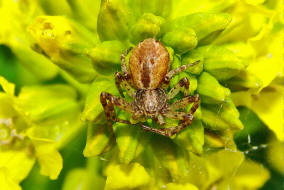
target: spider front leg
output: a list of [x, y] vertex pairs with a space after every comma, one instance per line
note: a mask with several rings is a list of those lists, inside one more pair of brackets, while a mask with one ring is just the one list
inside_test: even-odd
[[184, 108], [189, 104], [193, 103], [193, 104], [189, 113], [192, 114], [196, 113], [195, 112], [198, 108], [200, 104], [200, 96], [197, 94], [193, 96], [188, 96], [177, 101], [170, 105], [169, 105], [168, 109], [171, 111], [174, 111], [179, 109]]
[[102, 92], [100, 98], [101, 103], [104, 109], [105, 114], [108, 122], [108, 124], [111, 129], [111, 131], [113, 131], [111, 127], [112, 127], [112, 121], [117, 122], [128, 124], [130, 124], [130, 122], [129, 121], [117, 118], [114, 108], [114, 105], [118, 107], [119, 108], [131, 113], [135, 113], [134, 112], [132, 105], [121, 98], [119, 97], [114, 96], [106, 92]]
[[165, 114], [163, 114], [164, 116], [175, 119], [182, 120], [182, 121], [180, 124], [180, 125], [174, 127], [164, 128], [158, 129], [149, 127], [142, 124], [141, 125], [141, 126], [144, 130], [156, 133], [161, 135], [170, 137], [174, 135], [191, 124], [193, 120], [193, 115], [189, 113], [179, 112], [172, 112], [170, 111]]
[[184, 87], [184, 96], [188, 96], [189, 86], [189, 80], [185, 77], [183, 78], [171, 89], [167, 95], [167, 98], [168, 100], [174, 98], [183, 87]]
[[121, 53], [121, 61], [122, 65], [121, 63], [121, 69], [123, 73], [124, 74], [128, 74], [126, 63], [125, 58], [127, 55], [132, 49], [132, 47], [130, 47], [130, 48], [126, 50], [122, 55]]
[[127, 74], [123, 75], [119, 72], [116, 72], [115, 75], [115, 81], [117, 89], [118, 89], [121, 96], [124, 97], [124, 95], [122, 91], [122, 90], [121, 86], [122, 87], [126, 90], [129, 95], [130, 96], [134, 98], [135, 94], [135, 90], [133, 89], [129, 83], [130, 81], [130, 76]]
[[193, 63], [191, 63], [184, 65], [183, 65], [173, 70], [172, 70], [166, 74], [162, 83], [162, 87], [163, 89], [167, 89], [171, 78], [176, 74], [177, 74], [189, 68], [190, 67], [195, 65], [199, 63], [200, 62], [199, 60]]

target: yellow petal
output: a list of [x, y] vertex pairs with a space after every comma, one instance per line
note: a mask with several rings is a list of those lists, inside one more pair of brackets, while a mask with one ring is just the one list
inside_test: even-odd
[[284, 96], [283, 89], [265, 88], [260, 94], [256, 95], [252, 95], [248, 92], [237, 92], [232, 94], [232, 97], [236, 105], [242, 105], [247, 107], [254, 111], [258, 116], [275, 134], [280, 141], [284, 141], [284, 126], [283, 128], [284, 121], [283, 114]]
[[107, 167], [106, 172], [107, 177], [105, 190], [118, 189], [132, 189], [140, 187], [149, 184], [150, 180], [150, 176], [149, 175], [146, 171], [144, 167], [137, 163], [133, 163], [133, 164], [126, 165], [112, 164]]
[[7, 169], [0, 168], [0, 179], [1, 189], [6, 190], [20, 190], [22, 189], [17, 183], [12, 180], [8, 173]]
[[170, 183], [166, 185], [166, 190], [198, 190], [198, 189], [197, 187], [193, 185], [188, 183], [184, 184], [183, 184]]
[[[9, 177], [14, 180], [13, 181], [18, 183], [22, 181], [25, 177], [26, 178], [33, 166], [35, 161], [34, 157], [28, 155], [25, 149], [21, 150], [6, 150], [8, 151], [2, 150], [0, 152], [0, 168], [4, 168], [8, 170], [6, 171], [9, 171]], [[0, 183], [1, 185], [1, 181]]]
[[41, 168], [40, 172], [42, 175], [49, 176], [51, 180], [52, 179], [57, 179], [58, 175], [59, 175], [61, 170], [63, 166], [63, 160], [60, 154], [55, 148], [54, 144], [48, 143], [40, 143], [40, 142], [35, 144], [36, 154], [36, 156]]

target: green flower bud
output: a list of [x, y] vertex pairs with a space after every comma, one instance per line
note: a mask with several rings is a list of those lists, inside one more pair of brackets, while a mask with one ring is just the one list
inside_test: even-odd
[[143, 40], [147, 38], [154, 38], [160, 34], [160, 27], [164, 20], [162, 17], [156, 16], [150, 13], [145, 13], [130, 29], [130, 39], [132, 43], [136, 44]]
[[165, 44], [174, 48], [177, 53], [181, 54], [185, 53], [194, 48], [197, 46], [198, 40], [194, 31], [195, 30], [193, 30], [189, 28], [184, 28], [186, 29], [178, 29], [167, 32], [163, 37], [162, 40]]
[[145, 168], [138, 163], [135, 162], [127, 165], [123, 164], [111, 164], [107, 167], [106, 172], [105, 172], [107, 176], [105, 188], [106, 190], [123, 189], [137, 189], [146, 185], [149, 185], [150, 181], [150, 177]]
[[69, 5], [67, 1], [65, 0], [47, 0], [49, 1], [43, 0], [39, 0], [39, 4], [40, 3], [42, 8], [43, 8], [47, 15], [65, 15], [70, 16], [71, 14], [71, 10]]
[[151, 139], [151, 143], [153, 150], [154, 153], [159, 160], [162, 166], [168, 170], [168, 171], [175, 180], [179, 180], [182, 177], [186, 176], [188, 172], [188, 154], [183, 150], [176, 145], [168, 138], [157, 135], [154, 135]]
[[[218, 117], [222, 119], [231, 126], [229, 127], [232, 128], [239, 130], [243, 129], [243, 125], [241, 121], [239, 119], [239, 113], [233, 102], [229, 99], [228, 99], [222, 104], [221, 108], [219, 105], [206, 105], [206, 109], [207, 109], [218, 114]], [[202, 110], [203, 112], [203, 109]]]
[[173, 141], [180, 146], [188, 150], [197, 154], [202, 154], [203, 150], [204, 140], [204, 129], [201, 121], [195, 119], [192, 124], [179, 133]]
[[207, 146], [213, 148], [222, 148], [224, 147], [224, 143], [223, 142], [218, 135], [210, 131], [206, 130], [205, 131], [204, 136], [205, 146]]
[[115, 86], [114, 76], [112, 76], [108, 78], [106, 77], [98, 77], [98, 78], [94, 80], [93, 84], [90, 86], [89, 91], [86, 98], [85, 105], [84, 109], [82, 113], [82, 120], [93, 121], [94, 121], [100, 118], [100, 114], [103, 113], [103, 108], [100, 101], [100, 93], [104, 91], [110, 93], [114, 95], [118, 95], [119, 93]]
[[97, 33], [97, 20], [100, 8], [101, 1], [87, 0], [82, 1], [80, 0], [67, 0], [68, 3], [72, 11], [72, 18], [76, 19], [77, 20], [95, 33]]
[[219, 46], [203, 46], [190, 52], [184, 59], [187, 61], [187, 59], [192, 60], [197, 59], [195, 58], [202, 55], [203, 59], [204, 70], [208, 72], [213, 75], [216, 79], [221, 80], [227, 80], [238, 74], [239, 72], [245, 68], [243, 61], [243, 60], [236, 56], [236, 54], [229, 50], [223, 47]]
[[[134, 159], [136, 155], [136, 151], [139, 143], [139, 138], [141, 133], [138, 127], [130, 125], [119, 123], [115, 123], [113, 126], [117, 144], [119, 149], [119, 154], [120, 162], [123, 163], [128, 164]], [[118, 115], [119, 118], [122, 119], [128, 120], [130, 115], [126, 113], [121, 111]]]
[[203, 56], [198, 53], [197, 54], [193, 52], [192, 54], [191, 52], [185, 55], [182, 60], [182, 65], [184, 65], [196, 62], [197, 61], [199, 61], [199, 63], [188, 68], [186, 71], [191, 74], [198, 75], [203, 71], [203, 66], [204, 68], [203, 64], [204, 60]]
[[104, 41], [96, 46], [96, 47], [89, 50], [87, 50], [87, 55], [89, 56], [96, 71], [101, 74], [105, 74], [109, 75], [110, 73], [112, 76], [114, 72], [120, 69], [121, 62], [120, 57], [121, 59], [121, 54], [126, 50], [125, 46], [119, 41]]
[[98, 17], [98, 24], [97, 28], [99, 36], [102, 41], [109, 40], [118, 40], [125, 41], [128, 36], [128, 26], [131, 18], [130, 11], [127, 10], [127, 6], [122, 2], [124, 1], [116, 0], [102, 0], [101, 3], [100, 11]]
[[228, 123], [226, 123], [223, 119], [222, 120], [218, 114], [218, 111], [217, 113], [212, 110], [208, 109], [206, 108], [208, 107], [202, 107], [201, 112], [202, 110], [202, 119], [201, 117], [203, 124], [204, 122], [204, 128], [205, 128], [216, 131], [224, 131], [224, 130], [229, 128], [230, 127]]
[[75, 78], [82, 82], [89, 82], [93, 80], [96, 74], [91, 64], [89, 59], [83, 54], [86, 48], [92, 47], [96, 44], [97, 40], [91, 33], [77, 23], [68, 19], [64, 17], [56, 16], [40, 16], [29, 26], [28, 30], [36, 42], [34, 50], [45, 55], [51, 59], [54, 63], [64, 70], [65, 70]]
[[226, 88], [219, 84], [219, 82], [213, 76], [206, 72], [203, 72], [200, 76], [198, 80], [198, 85], [197, 90], [200, 95], [201, 95], [201, 99], [202, 103], [207, 103], [211, 104], [224, 102], [226, 98], [227, 97], [231, 94], [230, 89]]
[[138, 17], [144, 14], [145, 13], [152, 13], [152, 14], [166, 18], [167, 18], [170, 16], [172, 9], [172, 4], [173, 4], [172, 0], [146, 0], [148, 1], [142, 0], [132, 0], [128, 1], [129, 6], [135, 15], [136, 16]]
[[165, 32], [171, 31], [177, 29], [177, 30], [181, 28], [190, 28], [194, 30], [199, 41], [205, 37], [213, 32], [224, 30], [228, 25], [231, 21], [231, 18], [229, 14], [223, 13], [195, 13], [186, 16], [180, 17], [165, 23], [162, 28], [162, 31]]
[[250, 45], [246, 43], [242, 42], [234, 42], [236, 43], [231, 43], [222, 45], [222, 47], [223, 47], [231, 51], [238, 57], [244, 61], [242, 62], [246, 68], [249, 65], [250, 61], [254, 59], [256, 57], [256, 53], [253, 47]]
[[[172, 70], [176, 69], [181, 66], [181, 62], [179, 57], [175, 55], [174, 56], [174, 52], [173, 52], [173, 56], [171, 62], [171, 68], [170, 66], [171, 70]], [[170, 50], [174, 51], [172, 49]], [[171, 56], [171, 51], [170, 54]]]
[[246, 70], [241, 72], [236, 76], [227, 81], [226, 80], [226, 84], [230, 86], [230, 88], [234, 89], [235, 90], [241, 90], [245, 88], [245, 89], [250, 88], [252, 92], [253, 91], [257, 91], [262, 85], [262, 81], [255, 76], [254, 74], [250, 73]]
[[101, 115], [100, 115], [102, 119], [99, 120], [94, 123], [89, 123], [88, 125], [87, 140], [86, 145], [84, 149], [83, 153], [85, 157], [90, 157], [99, 155], [103, 153], [107, 150], [108, 146], [110, 146], [113, 142], [109, 128], [107, 125], [106, 119], [103, 112]]

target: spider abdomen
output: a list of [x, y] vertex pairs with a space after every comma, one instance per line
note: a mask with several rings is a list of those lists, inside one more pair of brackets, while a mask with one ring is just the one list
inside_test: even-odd
[[169, 65], [170, 61], [169, 54], [166, 48], [158, 41], [152, 38], [145, 40], [137, 45], [133, 50], [129, 61], [129, 65], [131, 76], [135, 85], [139, 89], [154, 89], [158, 88], [164, 77], [167, 73], [169, 69]]

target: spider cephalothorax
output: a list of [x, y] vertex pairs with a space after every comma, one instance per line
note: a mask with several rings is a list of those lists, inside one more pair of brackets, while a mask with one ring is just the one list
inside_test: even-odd
[[[190, 64], [184, 65], [169, 72], [170, 62], [170, 58], [167, 49], [157, 40], [151, 38], [139, 43], [131, 52], [129, 60], [129, 74], [125, 61], [125, 56], [123, 53], [121, 57], [122, 65], [122, 73], [118, 72], [115, 75], [117, 88], [123, 98], [122, 86], [126, 91], [134, 100], [132, 103], [128, 103], [122, 98], [114, 96], [106, 92], [101, 92], [101, 100], [109, 125], [112, 126], [112, 121], [130, 124], [129, 121], [117, 118], [114, 109], [114, 105], [132, 114], [133, 119], [148, 118], [152, 118], [161, 125], [165, 124], [164, 117], [175, 119], [182, 121], [178, 126], [158, 129], [139, 124], [144, 130], [151, 131], [166, 136], [172, 136], [187, 126], [190, 125], [193, 120], [193, 115], [199, 105], [199, 95], [191, 96], [188, 95], [189, 82], [186, 77], [182, 79], [167, 93], [166, 93], [171, 77], [180, 72], [197, 63], [197, 62]], [[182, 88], [184, 88], [184, 98], [181, 99], [171, 104], [167, 102], [177, 95]], [[188, 113], [179, 111], [176, 111], [186, 107], [189, 103], [193, 103], [193, 105]]]

